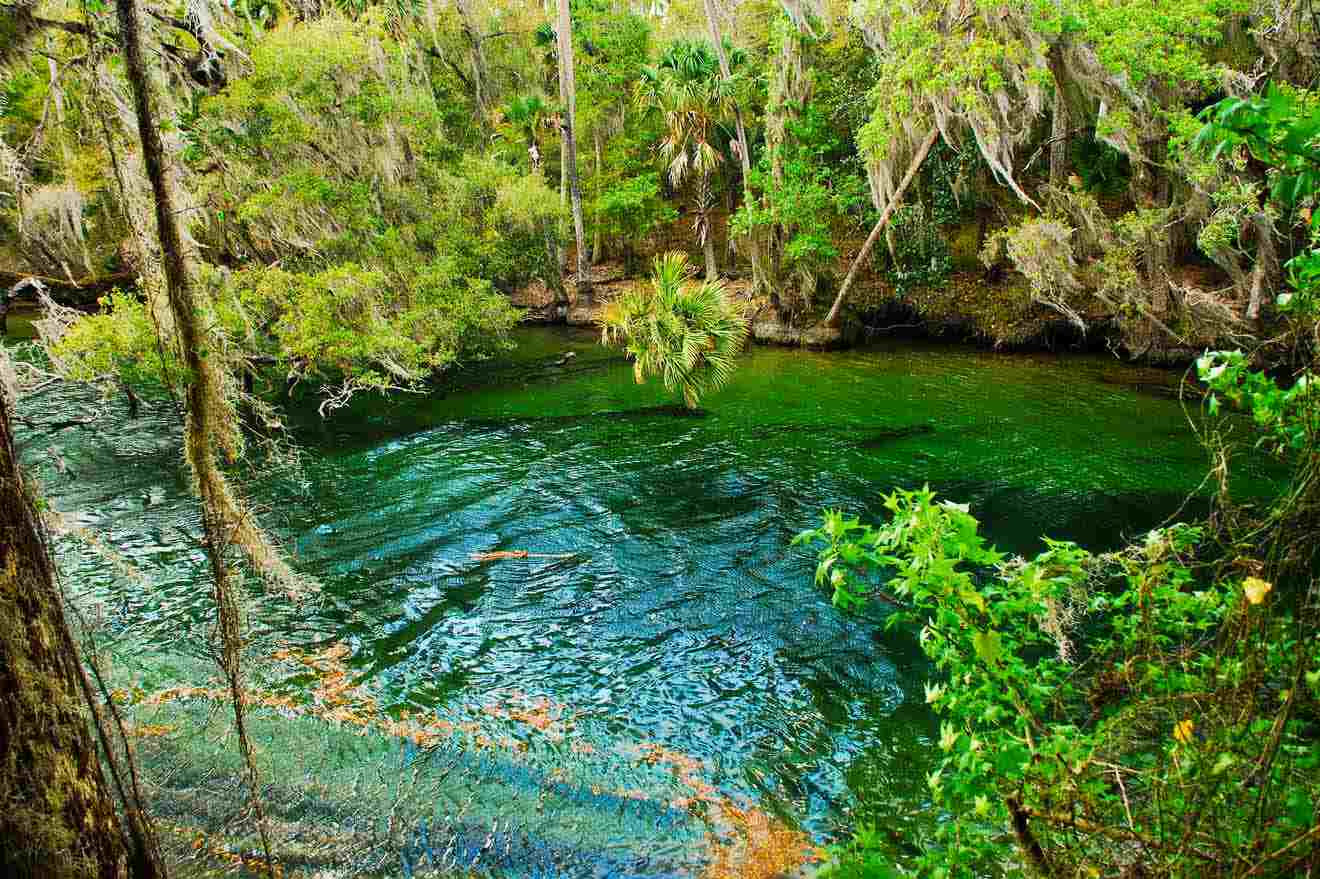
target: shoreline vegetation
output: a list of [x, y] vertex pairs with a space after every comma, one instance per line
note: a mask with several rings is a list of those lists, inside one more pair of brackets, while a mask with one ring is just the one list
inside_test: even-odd
[[[635, 875], [767, 879], [818, 868], [821, 879], [1123, 876], [1253, 879], [1320, 876], [1320, 21], [1311, 0], [545, 0], [0, 0], [0, 610], [0, 803], [0, 872], [21, 879], [153, 879], [215, 875]], [[461, 493], [443, 526], [467, 540], [463, 584], [398, 629], [353, 616], [269, 529], [306, 459], [290, 421], [319, 425], [327, 460], [386, 420], [393, 400], [446, 405], [438, 378], [499, 369], [527, 320], [592, 328], [607, 351], [565, 352], [539, 370], [597, 370], [590, 414], [552, 412], [555, 386], [492, 419], [455, 422], [510, 455], [493, 464], [457, 430], [380, 510], [401, 514], [440, 471]], [[465, 616], [496, 583], [534, 570], [578, 570], [569, 623], [522, 633], [528, 645], [584, 640], [546, 675], [600, 671], [592, 705], [644, 697], [610, 654], [614, 585], [631, 576], [746, 576], [745, 592], [693, 592], [627, 620], [729, 662], [755, 661], [808, 693], [789, 718], [742, 767], [724, 765], [764, 717], [726, 718], [711, 707], [767, 685], [702, 678], [657, 711], [666, 731], [694, 712], [719, 730], [709, 761], [646, 739], [622, 754], [626, 716], [579, 740], [577, 707], [508, 687], [484, 694], [483, 720], [379, 703], [366, 674], [418, 620], [458, 626], [475, 664], [433, 684], [459, 691], [500, 640]], [[1085, 532], [1095, 546], [1033, 532], [1011, 553], [981, 533], [990, 513], [929, 483], [1012, 487], [1019, 499], [1099, 495], [1082, 477], [1174, 484], [1187, 448], [1116, 422], [1139, 469], [1107, 469], [1090, 413], [1160, 385], [1137, 374], [1047, 390], [922, 382], [917, 358], [878, 386], [842, 354], [840, 380], [774, 384], [821, 361], [747, 353], [747, 341], [832, 350], [907, 331], [1006, 350], [1102, 350], [1146, 367], [1186, 366], [1170, 404], [1210, 463], [1173, 518], [1149, 530], [1150, 509]], [[76, 412], [45, 413], [43, 465], [67, 475], [58, 436], [94, 427], [117, 398], [131, 429], [99, 461], [118, 477], [181, 450], [168, 555], [188, 558], [189, 650], [154, 657], [147, 630], [89, 624], [59, 574], [61, 521], [19, 461], [43, 398]], [[863, 762], [843, 739], [801, 753], [785, 739], [869, 715], [882, 690], [907, 709], [923, 778], [873, 781], [823, 848], [764, 779], [770, 761], [806, 809]], [[439, 584], [456, 566], [425, 552], [449, 536], [390, 534], [349, 510], [351, 558], [326, 576], [356, 578], [392, 546]], [[784, 583], [726, 564], [771, 540], [777, 565], [817, 560], [776, 640], [752, 630]], [[287, 629], [332, 606], [351, 636], [294, 648], [247, 613], [249, 601], [278, 610]], [[103, 533], [73, 529], [100, 562], [86, 576], [133, 579], [139, 604], [165, 600]], [[542, 503], [582, 514], [583, 531], [604, 567], [538, 519], [537, 541], [491, 540], [540, 516]], [[764, 407], [803, 419], [737, 423], [706, 407], [750, 405], [739, 371], [759, 362]], [[764, 453], [802, 466], [796, 493], [744, 489]], [[628, 437], [631, 459], [573, 463], [557, 444]], [[813, 635], [857, 660], [784, 669]], [[638, 562], [688, 526], [707, 529], [675, 558]], [[881, 675], [880, 642], [909, 655], [910, 681]], [[830, 485], [857, 470], [872, 477], [842, 510]], [[372, 489], [391, 483], [388, 444], [368, 454]], [[88, 504], [166, 503], [157, 483], [141, 498], [104, 492]], [[829, 507], [800, 534], [802, 497]], [[731, 629], [711, 633], [700, 614], [723, 614]], [[667, 478], [696, 467], [688, 496]], [[971, 417], [953, 396], [981, 394]], [[647, 524], [645, 504], [672, 517]]]

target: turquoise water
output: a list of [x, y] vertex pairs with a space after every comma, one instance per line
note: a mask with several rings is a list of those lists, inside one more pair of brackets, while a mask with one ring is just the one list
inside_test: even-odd
[[[1045, 533], [1106, 549], [1176, 513], [1201, 482], [1207, 465], [1175, 394], [1177, 375], [1133, 370], [1102, 357], [1008, 355], [900, 341], [832, 355], [761, 347], [746, 354], [733, 384], [691, 414], [676, 410], [661, 387], [635, 385], [629, 365], [584, 332], [527, 328], [516, 355], [454, 375], [436, 395], [362, 399], [324, 421], [301, 405], [291, 415], [292, 434], [304, 451], [302, 472], [270, 469], [245, 474], [246, 489], [267, 524], [324, 590], [301, 606], [252, 590], [248, 617], [255, 644], [349, 645], [352, 667], [384, 704], [456, 716], [513, 693], [563, 705], [599, 742], [651, 742], [693, 756], [717, 790], [753, 802], [823, 839], [861, 815], [899, 833], [921, 819], [934, 726], [921, 694], [927, 670], [911, 636], [884, 630], [878, 617], [842, 618], [813, 586], [811, 552], [788, 544], [828, 506], [878, 517], [882, 491], [925, 484], [971, 506], [1000, 548], [1030, 553]], [[23, 445], [56, 509], [98, 533], [151, 578], [151, 588], [117, 575], [88, 552], [64, 552], [69, 587], [114, 630], [167, 652], [199, 656], [209, 610], [195, 510], [181, 465], [173, 412], [163, 407], [127, 422], [113, 400], [101, 427], [29, 432]], [[73, 397], [46, 396], [27, 410], [36, 426], [66, 417]], [[1244, 472], [1239, 491], [1267, 491], [1271, 473]], [[522, 549], [544, 557], [480, 561], [473, 554]]]

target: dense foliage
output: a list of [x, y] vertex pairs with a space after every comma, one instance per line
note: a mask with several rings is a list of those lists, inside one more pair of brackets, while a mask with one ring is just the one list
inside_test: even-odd
[[[1101, 554], [1056, 541], [1032, 559], [1006, 558], [983, 541], [972, 513], [922, 490], [889, 495], [890, 521], [873, 527], [833, 512], [806, 540], [824, 542], [818, 576], [844, 611], [884, 594], [937, 667], [927, 700], [942, 717], [942, 765], [928, 781], [944, 819], [908, 860], [871, 827], [837, 850], [835, 874], [1282, 875], [1316, 867], [1320, 669], [1316, 635], [1317, 404], [1313, 366], [1320, 339], [1319, 29], [1311, 0], [781, 0], [682, 0], [637, 6], [600, 0], [539, 4], [180, 0], [148, 3], [145, 30], [169, 184], [182, 228], [202, 350], [180, 344], [114, 5], [95, 0], [0, 0], [0, 295], [41, 292], [43, 351], [58, 375], [151, 393], [183, 388], [217, 362], [214, 409], [230, 432], [238, 410], [277, 420], [269, 400], [305, 383], [332, 409], [360, 391], [418, 390], [437, 374], [505, 348], [527, 289], [545, 290], [553, 315], [594, 322], [633, 358], [639, 381], [655, 375], [690, 408], [728, 379], [753, 315], [805, 329], [845, 306], [858, 321], [891, 298], [969, 287], [966, 312], [1012, 300], [1043, 322], [1062, 317], [1084, 334], [1103, 322], [1126, 353], [1196, 358], [1220, 498], [1207, 522], [1163, 528], [1124, 550]], [[1231, 495], [1231, 449], [1217, 423], [1246, 412], [1264, 446], [1296, 467], [1291, 487], [1269, 508], [1238, 507]], [[586, 261], [620, 260], [626, 277], [657, 255], [653, 280], [625, 277], [593, 302]], [[855, 301], [842, 301], [862, 265]]]
[[[781, 321], [809, 327], [827, 308], [866, 228], [897, 192], [903, 170], [930, 128], [940, 136], [886, 231], [851, 307], [857, 317], [885, 298], [943, 286], [956, 273], [1017, 272], [1010, 294], [1088, 329], [1100, 317], [1120, 322], [1121, 344], [1138, 354], [1265, 338], [1283, 265], [1302, 246], [1308, 201], [1269, 176], [1272, 159], [1242, 139], [1212, 153], [1193, 144], [1198, 108], [1225, 96], [1249, 103], [1275, 94], [1309, 107], [1318, 33], [1304, 1], [1220, 0], [951, 3], [944, 0], [875, 0], [865, 3], [680, 2], [640, 11], [597, 0], [571, 5], [575, 95], [561, 91], [554, 12], [494, 2], [419, 5], [212, 3], [154, 5], [148, 18], [174, 172], [198, 260], [222, 268], [216, 300], [276, 289], [286, 300], [226, 329], [239, 369], [273, 365], [335, 391], [413, 384], [433, 371], [492, 350], [516, 316], [498, 297], [540, 283], [563, 305], [577, 298], [570, 256], [566, 107], [576, 105], [576, 154], [587, 233], [581, 245], [593, 262], [621, 258], [626, 273], [676, 245], [701, 254], [707, 276], [740, 276]], [[15, 274], [44, 276], [63, 302], [116, 286], [150, 295], [153, 255], [141, 232], [150, 226], [109, 8], [24, 0], [0, 6], [6, 37], [0, 59], [0, 251]], [[302, 298], [361, 342], [328, 339], [329, 324], [279, 316]], [[375, 323], [399, 321], [409, 344], [391, 345]], [[81, 344], [114, 347], [112, 334], [86, 332]], [[989, 304], [1007, 295], [991, 286], [978, 295]], [[125, 363], [133, 352], [88, 354]], [[977, 325], [993, 341], [1003, 334], [991, 322]], [[417, 333], [418, 320], [446, 327]], [[327, 312], [326, 290], [343, 302]], [[296, 359], [285, 347], [298, 334]]]
[[[968, 507], [937, 499], [929, 489], [893, 492], [884, 499], [892, 519], [874, 527], [835, 511], [798, 540], [822, 545], [816, 578], [845, 612], [878, 598], [896, 607], [889, 624], [914, 627], [935, 670], [925, 698], [941, 716], [940, 763], [927, 779], [933, 800], [946, 815], [913, 864], [926, 875], [975, 876], [1001, 869], [1040, 875], [1305, 876], [1320, 856], [1320, 581], [1316, 577], [1320, 405], [1312, 364], [1320, 315], [1315, 302], [1320, 222], [1312, 222], [1312, 245], [1289, 263], [1292, 290], [1277, 296], [1302, 365], [1283, 381], [1257, 368], [1243, 351], [1208, 352], [1196, 362], [1197, 375], [1206, 385], [1207, 438], [1221, 485], [1215, 516], [1203, 524], [1172, 524], [1121, 550], [1097, 555], [1072, 543], [1049, 540], [1034, 558], [1009, 557], [986, 543]], [[1320, 161], [1317, 115], [1277, 92], [1257, 101], [1226, 101], [1209, 111], [1199, 144], [1218, 153], [1244, 142], [1270, 166], [1276, 197], [1292, 205], [1314, 196]], [[1293, 478], [1284, 493], [1265, 509], [1240, 508], [1231, 502], [1230, 451], [1214, 425], [1232, 409], [1250, 414], [1262, 445], [1293, 464]], [[891, 875], [898, 867], [882, 836], [864, 827], [853, 842], [839, 849], [832, 876]], [[1005, 833], [1016, 842], [1011, 856], [1002, 845]]]

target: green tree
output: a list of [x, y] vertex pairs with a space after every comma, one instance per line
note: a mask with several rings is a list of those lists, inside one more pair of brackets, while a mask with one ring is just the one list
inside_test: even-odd
[[675, 219], [678, 213], [661, 197], [659, 180], [655, 171], [621, 180], [618, 184], [607, 189], [596, 199], [593, 209], [597, 229], [602, 228], [621, 243], [626, 266], [631, 271], [636, 260], [637, 244], [652, 234], [658, 227]]
[[681, 396], [687, 408], [696, 408], [701, 398], [728, 383], [748, 335], [748, 319], [743, 308], [730, 297], [723, 283], [717, 279], [694, 283], [686, 254], [671, 252], [656, 259], [650, 285], [636, 285], [611, 302], [601, 318], [603, 343], [623, 347], [634, 362], [634, 375], [639, 384], [652, 376], [659, 376], [668, 390]]
[[[726, 123], [734, 118], [736, 84], [733, 79], [722, 77], [718, 60], [706, 44], [692, 41], [678, 41], [668, 47], [655, 67], [644, 69], [636, 90], [638, 104], [644, 109], [661, 114], [664, 121], [664, 132], [657, 151], [665, 164], [670, 181], [677, 188], [690, 181], [694, 184], [695, 233], [703, 250], [707, 280], [715, 280], [718, 276], [710, 214], [715, 202], [712, 181], [725, 159]], [[734, 53], [734, 62], [741, 60], [740, 53]]]

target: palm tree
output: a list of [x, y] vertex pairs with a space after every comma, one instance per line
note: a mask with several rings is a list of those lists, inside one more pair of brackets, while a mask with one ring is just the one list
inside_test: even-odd
[[606, 308], [600, 319], [603, 343], [623, 347], [634, 362], [634, 376], [640, 385], [650, 376], [660, 376], [668, 390], [681, 396], [687, 408], [695, 409], [701, 397], [722, 387], [731, 377], [738, 355], [747, 340], [749, 323], [745, 310], [730, 297], [722, 281], [715, 279], [696, 284], [686, 253], [672, 252], [656, 258], [650, 287], [639, 285], [621, 294]]
[[667, 49], [655, 68], [644, 68], [636, 90], [637, 103], [642, 109], [661, 112], [667, 131], [657, 151], [667, 164], [667, 172], [672, 184], [677, 188], [690, 178], [695, 180], [695, 231], [704, 253], [707, 281], [719, 277], [710, 225], [710, 211], [714, 203], [710, 179], [725, 159], [722, 143], [727, 137], [722, 125], [735, 116], [735, 81], [722, 77], [719, 62], [706, 43], [678, 40]]
[[560, 90], [564, 111], [561, 123], [563, 144], [563, 164], [570, 193], [576, 252], [578, 290], [589, 305], [591, 296], [591, 281], [585, 243], [581, 189], [577, 165], [576, 81], [569, 0], [558, 0], [558, 45]]

